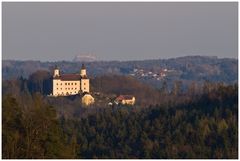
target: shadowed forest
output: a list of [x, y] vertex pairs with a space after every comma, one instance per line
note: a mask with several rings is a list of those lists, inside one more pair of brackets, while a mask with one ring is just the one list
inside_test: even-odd
[[[106, 76], [96, 77], [90, 81], [92, 82], [91, 92], [102, 92], [95, 96], [96, 102], [93, 106], [85, 108], [81, 106], [80, 96], [51, 98], [46, 96], [51, 90], [51, 74], [45, 71], [37, 71], [31, 75], [26, 79], [21, 77], [17, 79], [7, 80], [3, 80], [2, 119], [2, 158], [6, 159], [23, 158], [65, 158], [69, 159], [74, 158], [169, 158], [197, 158], [201, 159], [206, 158], [227, 158], [238, 159], [238, 84], [228, 85], [221, 83], [217, 83], [205, 82], [202, 86], [198, 86], [194, 83], [189, 86], [188, 90], [181, 90], [181, 83], [176, 81], [172, 89], [166, 88], [167, 82], [164, 83], [160, 89], [155, 89], [130, 77], [120, 76]], [[107, 106], [107, 102], [117, 94], [131, 93], [136, 96], [137, 102], [135, 106]], [[125, 84], [126, 89], [121, 85], [121, 81]]]

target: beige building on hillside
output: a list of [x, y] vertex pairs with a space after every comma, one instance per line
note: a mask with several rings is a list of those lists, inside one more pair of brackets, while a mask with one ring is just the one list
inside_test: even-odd
[[53, 78], [53, 88], [52, 95], [55, 96], [64, 96], [75, 95], [81, 93], [85, 93], [83, 92], [89, 93], [90, 84], [86, 73], [86, 69], [84, 65], [85, 64], [83, 64], [79, 74], [61, 74], [59, 69], [57, 68], [54, 69]]
[[89, 94], [85, 94], [82, 98], [82, 104], [86, 106], [90, 105], [94, 103], [94, 98]]

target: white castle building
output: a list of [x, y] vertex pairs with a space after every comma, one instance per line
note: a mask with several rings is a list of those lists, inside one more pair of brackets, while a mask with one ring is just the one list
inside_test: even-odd
[[79, 74], [61, 74], [59, 69], [57, 68], [54, 69], [53, 78], [53, 88], [52, 95], [55, 96], [64, 96], [75, 95], [81, 93], [85, 93], [83, 92], [89, 93], [89, 87], [90, 85], [89, 80], [86, 73], [86, 69], [84, 65], [85, 64], [83, 64]]

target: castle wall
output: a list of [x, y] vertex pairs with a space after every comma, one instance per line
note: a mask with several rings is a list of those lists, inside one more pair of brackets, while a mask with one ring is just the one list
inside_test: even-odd
[[72, 81], [63, 81], [59, 79], [53, 79], [53, 94], [54, 96], [63, 95], [71, 95], [78, 94], [80, 92], [80, 88], [81, 84], [80, 85], [80, 80]]
[[81, 91], [84, 92], [88, 92], [89, 94], [89, 79], [81, 79]]
[[[83, 65], [79, 75], [69, 74], [64, 75], [60, 75], [59, 69], [55, 69], [54, 72], [53, 77], [53, 88], [52, 95], [55, 96], [61, 96], [74, 95], [85, 92], [89, 93], [89, 79], [87, 79], [86, 70], [84, 65]], [[81, 74], [81, 78], [80, 76]]]

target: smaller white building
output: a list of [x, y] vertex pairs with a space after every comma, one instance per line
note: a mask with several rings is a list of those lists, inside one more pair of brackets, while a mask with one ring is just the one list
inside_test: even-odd
[[94, 103], [95, 101], [93, 97], [89, 94], [85, 94], [82, 98], [82, 104], [86, 106], [88, 106]]

